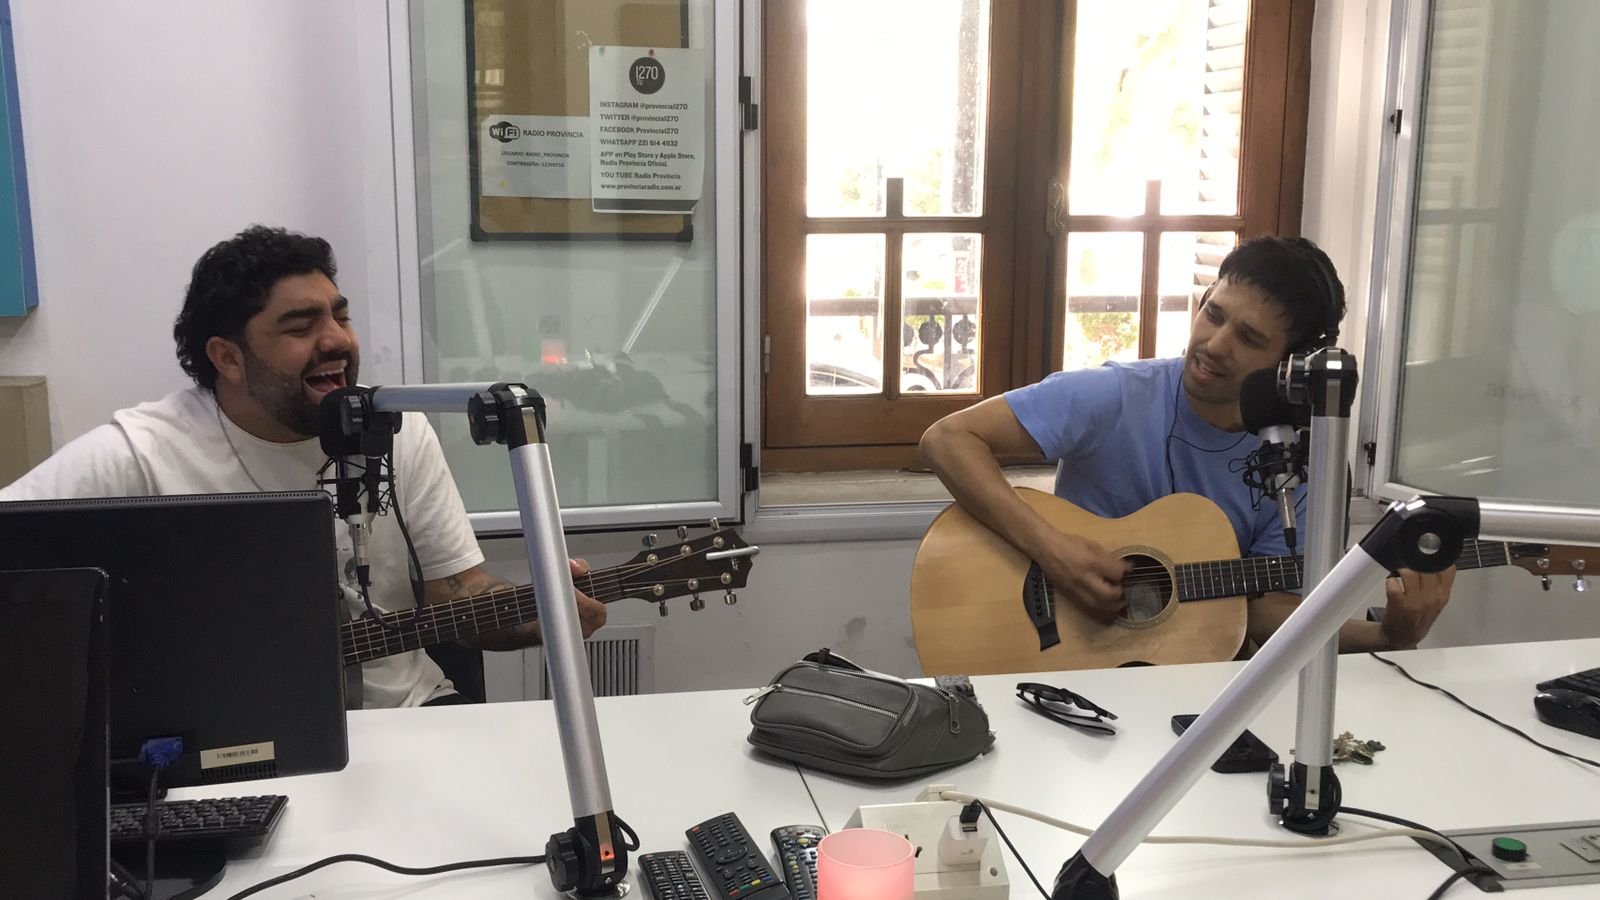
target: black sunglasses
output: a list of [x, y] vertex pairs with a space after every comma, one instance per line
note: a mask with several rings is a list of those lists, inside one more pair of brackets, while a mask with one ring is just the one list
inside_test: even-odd
[[[1016, 685], [1017, 697], [1028, 704], [1037, 712], [1061, 724], [1093, 732], [1114, 735], [1117, 730], [1105, 720], [1116, 720], [1117, 716], [1079, 694], [1067, 689], [1042, 683], [1024, 682]], [[1073, 708], [1089, 712], [1073, 712]]]

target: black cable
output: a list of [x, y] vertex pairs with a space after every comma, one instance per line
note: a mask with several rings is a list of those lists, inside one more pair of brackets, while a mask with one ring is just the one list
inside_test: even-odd
[[1440, 693], [1474, 714], [1512, 733], [1534, 745], [1551, 753], [1600, 770], [1600, 761], [1579, 756], [1546, 744], [1534, 738], [1523, 731], [1498, 719], [1491, 715], [1476, 708], [1445, 688], [1420, 680], [1413, 676], [1401, 665], [1374, 652], [1370, 652], [1369, 655], [1399, 672], [1405, 678], [1420, 686]]
[[1045, 890], [1035, 876], [1026, 862], [1012, 843], [986, 804], [981, 801], [974, 801], [984, 813], [996, 830], [1013, 856], [1018, 862], [1045, 900], [1050, 900], [1050, 893]]
[[1468, 869], [1454, 871], [1438, 888], [1430, 894], [1427, 900], [1440, 900], [1451, 887], [1459, 880], [1466, 878], [1470, 875], [1480, 873], [1484, 870]]
[[160, 819], [156, 807], [160, 766], [151, 766], [147, 805], [143, 825], [146, 846], [145, 875], [143, 893], [146, 898], [154, 897], [153, 882], [155, 867], [155, 855], [156, 839], [160, 832]]
[[147, 900], [147, 895], [143, 893], [138, 883], [138, 879], [114, 858], [108, 858], [108, 887], [115, 897], [123, 898], [123, 900]]
[[820, 806], [817, 801], [806, 778], [804, 772], [799, 765], [795, 765], [795, 770], [800, 776], [803, 785], [806, 789], [812, 805], [818, 816], [818, 821], [820, 822], [825, 833], [831, 833], [831, 829], [829, 826]]
[[1382, 821], [1425, 832], [1432, 834], [1447, 842], [1460, 855], [1463, 867], [1470, 870], [1478, 868], [1473, 864], [1470, 854], [1461, 845], [1445, 834], [1425, 825], [1393, 815], [1342, 805], [1337, 809], [1339, 813]]
[[388, 460], [389, 468], [389, 491], [392, 509], [404, 540], [415, 576], [411, 581], [416, 608], [420, 612], [425, 605], [423, 578], [419, 558], [404, 518], [394, 478], [394, 464], [392, 453]]
[[458, 862], [428, 867], [406, 867], [361, 854], [343, 854], [320, 860], [280, 876], [258, 883], [231, 896], [228, 900], [240, 900], [270, 888], [301, 877], [322, 868], [342, 862], [356, 862], [374, 866], [398, 874], [412, 876], [424, 876], [475, 868], [521, 865], [541, 865], [547, 860], [545, 855], [522, 857], [509, 857]]

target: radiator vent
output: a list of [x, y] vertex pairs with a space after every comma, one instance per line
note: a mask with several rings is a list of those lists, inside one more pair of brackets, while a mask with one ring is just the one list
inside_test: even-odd
[[[654, 625], [617, 625], [604, 627], [599, 634], [584, 643], [595, 697], [620, 696], [653, 692], [655, 682]], [[537, 699], [550, 699], [551, 695], [547, 668], [541, 651], [538, 661]]]

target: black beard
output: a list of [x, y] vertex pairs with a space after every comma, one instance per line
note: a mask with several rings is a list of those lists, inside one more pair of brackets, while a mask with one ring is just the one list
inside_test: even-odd
[[338, 354], [320, 357], [314, 360], [300, 377], [288, 378], [271, 369], [247, 348], [243, 348], [247, 392], [277, 422], [299, 435], [314, 437], [318, 434], [319, 408], [306, 400], [304, 377], [316, 368], [338, 360], [346, 361], [345, 385], [356, 385], [358, 361], [353, 354]]

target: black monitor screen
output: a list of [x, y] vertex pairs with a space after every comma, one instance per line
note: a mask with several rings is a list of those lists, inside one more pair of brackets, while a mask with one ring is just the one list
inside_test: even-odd
[[92, 566], [109, 575], [110, 745], [114, 788], [120, 771], [138, 771], [133, 764], [145, 740], [176, 736], [183, 740], [182, 758], [160, 776], [168, 787], [338, 770], [347, 762], [338, 590], [331, 501], [322, 491], [0, 503], [0, 569]]
[[0, 734], [0, 849], [0, 897], [106, 897], [107, 855], [106, 657], [103, 612], [106, 576], [97, 570], [73, 569], [0, 573]]

